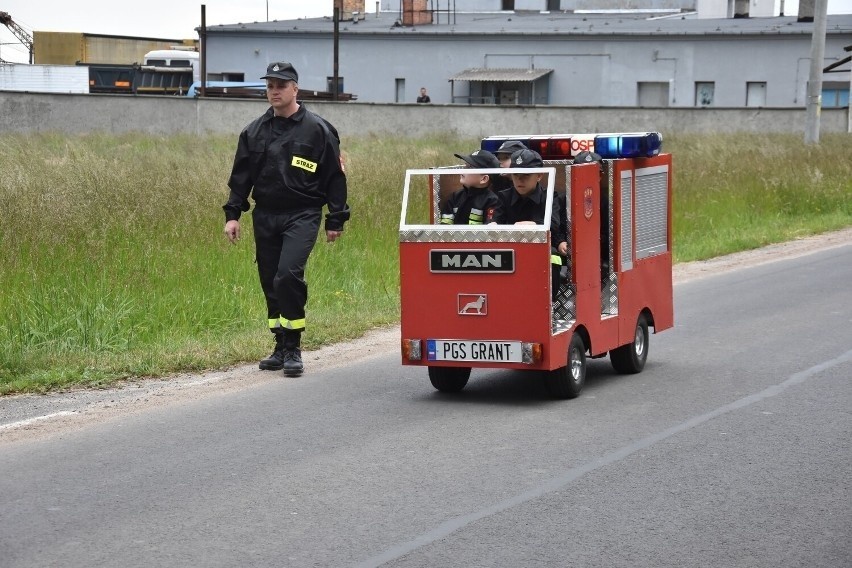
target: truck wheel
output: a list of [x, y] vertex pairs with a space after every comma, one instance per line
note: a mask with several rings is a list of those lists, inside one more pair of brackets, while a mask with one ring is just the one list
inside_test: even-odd
[[569, 345], [566, 366], [547, 373], [545, 384], [550, 394], [555, 398], [566, 399], [576, 398], [580, 393], [585, 383], [586, 369], [586, 347], [581, 336], [574, 332]]
[[633, 342], [619, 347], [610, 351], [609, 355], [613, 367], [618, 373], [627, 374], [633, 374], [641, 372], [644, 367], [647, 358], [649, 346], [649, 330], [647, 320], [645, 314], [640, 314], [636, 326]]
[[428, 367], [428, 373], [430, 381], [435, 389], [442, 392], [458, 392], [462, 390], [468, 382], [472, 368], [466, 367]]

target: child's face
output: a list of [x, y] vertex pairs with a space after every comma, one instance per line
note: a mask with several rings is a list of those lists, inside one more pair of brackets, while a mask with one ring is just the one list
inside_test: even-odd
[[511, 175], [514, 187], [520, 195], [524, 196], [532, 192], [543, 175], [539, 173], [520, 173], [522, 174], [513, 173]]
[[462, 173], [460, 176], [460, 180], [463, 185], [470, 188], [483, 188], [488, 186], [489, 182], [489, 176], [482, 174]]

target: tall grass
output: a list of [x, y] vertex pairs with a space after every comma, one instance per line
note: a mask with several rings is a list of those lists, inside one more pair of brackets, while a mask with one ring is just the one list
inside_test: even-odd
[[[265, 309], [256, 271], [250, 214], [243, 217], [243, 240], [233, 247], [222, 237], [223, 213], [235, 137], [6, 135], [0, 137], [0, 204], [5, 215], [0, 227], [3, 255], [0, 276], [0, 393], [50, 390], [73, 385], [100, 386], [121, 379], [221, 367], [266, 356], [272, 344], [265, 326]], [[735, 139], [719, 136], [672, 137], [665, 143], [675, 162], [675, 252], [678, 261], [699, 259], [852, 225], [852, 136], [825, 136], [819, 146], [803, 148], [800, 136], [744, 136]], [[473, 150], [479, 140], [436, 137], [421, 139], [353, 137], [343, 138], [353, 216], [342, 239], [325, 244], [323, 232], [308, 265], [309, 294], [305, 348], [361, 336], [366, 330], [399, 321], [397, 232], [404, 169], [457, 163], [452, 153]]]
[[708, 136], [674, 137], [666, 149], [674, 154], [675, 180], [675, 252], [677, 261], [703, 259], [848, 226], [852, 217], [852, 135], [823, 135], [820, 145], [804, 146], [801, 135], [716, 135]]

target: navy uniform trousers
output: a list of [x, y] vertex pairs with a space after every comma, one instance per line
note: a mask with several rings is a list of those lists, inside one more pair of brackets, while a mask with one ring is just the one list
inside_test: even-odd
[[253, 212], [253, 228], [256, 247], [256, 260], [261, 284], [266, 300], [270, 330], [280, 327], [286, 330], [302, 331], [305, 326], [305, 308], [308, 296], [307, 284], [304, 277], [307, 261], [316, 241], [320, 226], [322, 209], [305, 209], [289, 211], [273, 211], [255, 208]]

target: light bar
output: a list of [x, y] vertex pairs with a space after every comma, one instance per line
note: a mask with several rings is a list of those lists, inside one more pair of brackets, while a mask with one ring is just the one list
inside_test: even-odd
[[644, 133], [617, 133], [596, 135], [594, 143], [595, 152], [605, 159], [618, 158], [651, 157], [659, 154], [662, 142], [662, 135], [656, 132], [648, 132]]
[[508, 136], [504, 135], [486, 137], [481, 140], [481, 149], [487, 150], [493, 153], [507, 140], [516, 140], [540, 154], [544, 160], [568, 160], [581, 151], [592, 150], [605, 159], [647, 157], [658, 155], [661, 151], [662, 135], [657, 132], [638, 132], [640, 133], [570, 134], [523, 135]]

